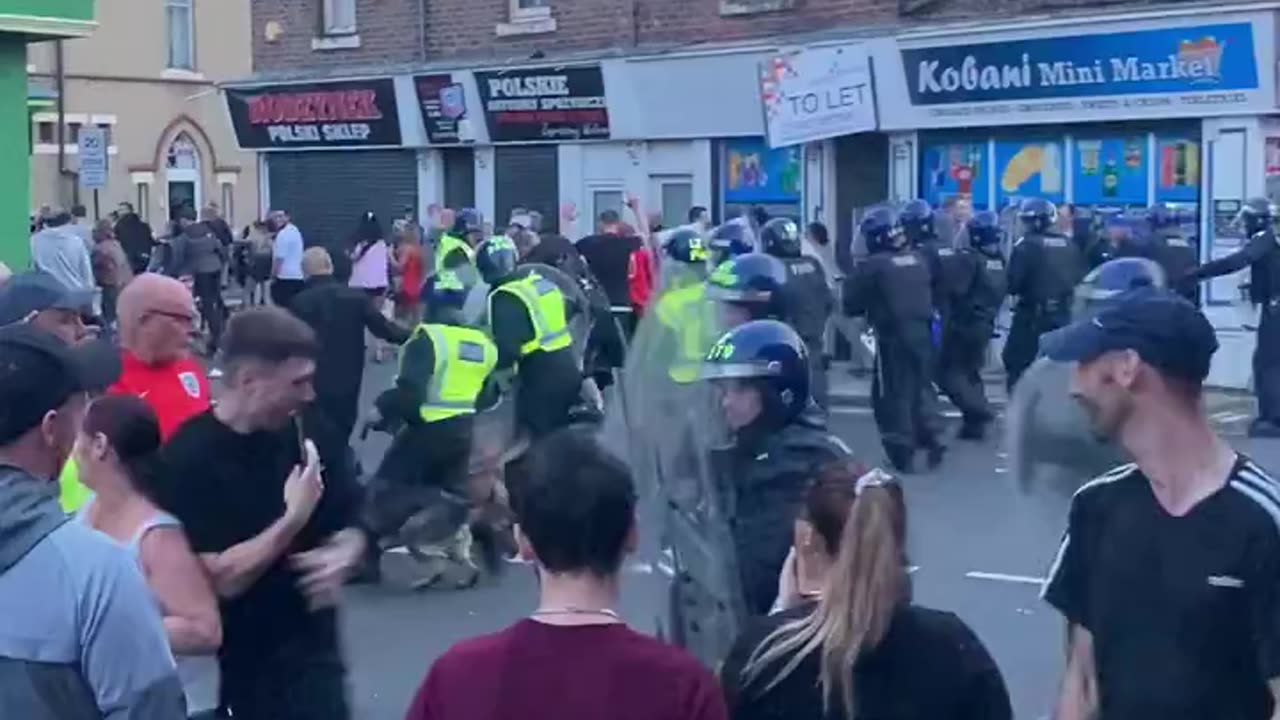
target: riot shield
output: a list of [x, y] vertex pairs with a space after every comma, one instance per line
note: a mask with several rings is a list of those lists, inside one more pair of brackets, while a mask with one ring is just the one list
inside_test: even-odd
[[680, 331], [697, 322], [707, 349], [725, 332], [724, 319], [713, 301], [706, 300], [686, 306], [688, 316], [673, 320], [663, 302], [668, 293], [680, 291], [690, 279], [675, 272], [664, 272], [668, 284], [649, 307], [636, 330], [619, 383], [620, 401], [609, 406], [603, 440], [630, 463], [640, 496], [640, 513], [644, 527], [659, 527], [660, 538], [642, 539], [641, 559], [671, 570], [670, 604], [658, 624], [661, 633], [713, 667], [724, 658], [744, 619], [745, 610], [728, 520], [732, 488], [722, 466], [729, 435], [719, 409], [719, 400], [711, 384], [672, 372], [682, 360]]

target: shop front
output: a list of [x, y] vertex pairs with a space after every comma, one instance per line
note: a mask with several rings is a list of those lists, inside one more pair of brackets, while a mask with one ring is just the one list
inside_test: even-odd
[[[1202, 260], [1218, 257], [1237, 248], [1242, 240], [1229, 221], [1246, 197], [1264, 193], [1264, 118], [1276, 110], [1274, 59], [1275, 17], [1271, 12], [1231, 13], [1229, 8], [1209, 22], [1192, 10], [1089, 20], [1066, 19], [959, 38], [949, 30], [899, 38], [895, 51], [877, 56], [877, 90], [882, 128], [890, 133], [891, 157], [889, 168], [892, 184], [938, 205], [962, 202], [979, 209], [1008, 210], [1026, 197], [1040, 197], [1074, 209], [1076, 216], [1108, 217], [1107, 228], [1121, 233], [1155, 201], [1182, 208], [1188, 232], [1198, 238]], [[1216, 280], [1202, 294], [1205, 311], [1220, 332], [1222, 344], [1210, 381], [1221, 386], [1246, 387], [1253, 336], [1241, 324], [1239, 277]]]
[[389, 231], [392, 220], [419, 206], [418, 189], [419, 158], [415, 149], [405, 148], [395, 82], [389, 77], [315, 83], [226, 88], [227, 106], [241, 148], [258, 151], [266, 207], [288, 211], [309, 245], [320, 244], [330, 245], [348, 240], [363, 213], [373, 211]]

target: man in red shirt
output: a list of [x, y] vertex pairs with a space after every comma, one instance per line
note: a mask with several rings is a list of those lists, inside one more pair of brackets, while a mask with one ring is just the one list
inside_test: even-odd
[[722, 694], [712, 674], [683, 651], [629, 629], [616, 612], [619, 590], [619, 571], [626, 554], [636, 546], [635, 490], [627, 467], [603, 449], [589, 431], [568, 427], [544, 438], [530, 451], [528, 475], [511, 489], [521, 557], [537, 564], [541, 600], [532, 615], [501, 632], [457, 644], [435, 662], [408, 711], [407, 720], [559, 720], [567, 718], [609, 718], [613, 720], [652, 720], [659, 717], [686, 720], [724, 720], [727, 716]]
[[167, 439], [188, 419], [209, 409], [211, 399], [210, 388], [205, 369], [190, 356], [190, 335], [198, 316], [191, 293], [183, 283], [173, 278], [153, 273], [147, 273], [138, 276], [123, 289], [118, 300], [119, 330], [122, 349], [122, 371], [119, 379], [109, 392], [136, 395], [146, 400], [158, 416], [162, 437]]

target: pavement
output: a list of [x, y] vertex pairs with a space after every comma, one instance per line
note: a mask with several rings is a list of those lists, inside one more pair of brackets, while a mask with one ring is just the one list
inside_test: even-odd
[[[1071, 493], [1082, 477], [1066, 485], [1040, 485], [1021, 490], [1009, 475], [998, 431], [982, 444], [953, 442], [944, 464], [936, 471], [903, 478], [909, 506], [909, 544], [916, 603], [953, 612], [970, 625], [992, 653], [1008, 685], [1018, 720], [1046, 719], [1059, 682], [1063, 653], [1063, 620], [1039, 599], [1040, 587], [1063, 530]], [[470, 590], [413, 592], [406, 588], [411, 569], [407, 557], [391, 556], [386, 563], [388, 579], [384, 586], [349, 588], [341, 616], [356, 720], [399, 720], [431, 662], [455, 642], [500, 629], [527, 615], [536, 602], [536, 580], [530, 567], [514, 564]], [[840, 394], [832, 410], [831, 427], [861, 457], [876, 464], [884, 458], [866, 399], [866, 382], [837, 367], [831, 379]], [[665, 600], [660, 569], [634, 560], [625, 567], [619, 611], [633, 627], [650, 632]], [[1227, 430], [1233, 423], [1216, 421], [1233, 443], [1265, 467], [1280, 468], [1280, 441], [1252, 440]], [[366, 372], [365, 403], [390, 382], [395, 368], [389, 363], [370, 366]], [[355, 446], [366, 468], [374, 467], [386, 446], [386, 437], [373, 436]], [[642, 538], [654, 538], [658, 529], [646, 523], [639, 528]], [[1223, 403], [1240, 405], [1240, 398], [1227, 398]]]

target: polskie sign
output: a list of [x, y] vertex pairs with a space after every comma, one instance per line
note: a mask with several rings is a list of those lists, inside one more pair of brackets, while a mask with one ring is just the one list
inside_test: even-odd
[[495, 143], [510, 142], [604, 140], [611, 136], [603, 75], [599, 66], [579, 67], [519, 69], [499, 71], [482, 71], [475, 74], [491, 141]]

